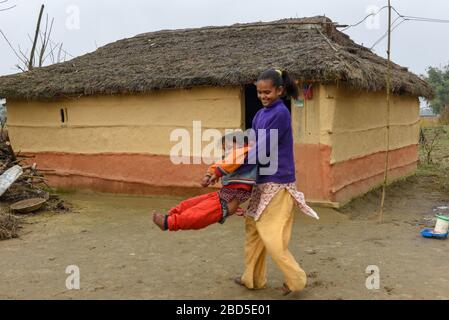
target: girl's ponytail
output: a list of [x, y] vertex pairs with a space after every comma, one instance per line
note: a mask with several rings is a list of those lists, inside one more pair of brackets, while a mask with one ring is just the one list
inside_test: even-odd
[[274, 86], [278, 88], [282, 86], [284, 88], [284, 92], [285, 96], [290, 97], [297, 99], [299, 95], [299, 91], [295, 81], [286, 70], [268, 69], [259, 76], [258, 80], [271, 80]]
[[283, 85], [285, 92], [286, 96], [291, 97], [295, 99], [297, 99], [299, 95], [299, 92], [298, 87], [295, 81], [286, 70], [282, 70], [282, 75]]

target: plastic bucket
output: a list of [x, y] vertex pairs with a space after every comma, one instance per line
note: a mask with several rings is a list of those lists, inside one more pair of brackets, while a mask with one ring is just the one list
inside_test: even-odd
[[448, 233], [449, 225], [449, 217], [440, 215], [437, 216], [437, 221], [434, 229], [434, 233], [440, 234], [444, 234]]

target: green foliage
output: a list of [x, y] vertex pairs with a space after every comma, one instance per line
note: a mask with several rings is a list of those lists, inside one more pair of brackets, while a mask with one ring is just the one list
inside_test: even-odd
[[429, 67], [427, 70], [427, 75], [423, 78], [431, 85], [435, 92], [435, 98], [430, 102], [430, 106], [435, 114], [440, 114], [443, 110], [445, 106], [449, 106], [449, 64], [442, 68], [434, 67]]

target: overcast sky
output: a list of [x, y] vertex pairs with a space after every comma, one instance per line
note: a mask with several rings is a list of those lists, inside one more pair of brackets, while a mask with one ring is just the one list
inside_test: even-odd
[[[388, 0], [316, 0], [312, 1], [298, 0], [160, 0], [120, 0], [8, 0], [8, 3], [0, 3], [0, 10], [15, 5], [13, 9], [0, 12], [0, 28], [15, 47], [27, 48], [31, 47], [27, 34], [33, 35], [41, 3], [46, 5], [46, 13], [55, 18], [55, 24], [52, 39], [56, 42], [62, 42], [66, 51], [75, 57], [94, 50], [98, 47], [119, 39], [133, 36], [140, 33], [159, 30], [216, 25], [227, 25], [239, 22], [270, 21], [284, 18], [325, 15], [342, 24], [352, 24], [359, 21], [369, 13], [386, 5]], [[393, 33], [392, 57], [395, 62], [408, 67], [415, 73], [422, 74], [429, 65], [440, 66], [449, 63], [449, 24], [408, 21], [400, 25]], [[392, 0], [393, 6], [403, 15], [449, 19], [449, 0]], [[369, 47], [385, 33], [387, 25], [386, 10], [382, 10], [378, 21], [370, 19], [363, 23], [346, 31], [355, 41]], [[0, 75], [16, 73], [15, 65], [18, 60], [0, 35]], [[376, 53], [385, 56], [386, 41], [382, 41], [375, 49]]]

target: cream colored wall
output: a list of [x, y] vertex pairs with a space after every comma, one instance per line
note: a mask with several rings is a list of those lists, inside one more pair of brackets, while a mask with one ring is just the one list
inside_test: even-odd
[[[15, 149], [24, 152], [41, 152], [45, 151], [85, 153], [122, 152], [167, 155], [174, 142], [170, 142], [170, 133], [176, 128], [186, 128], [192, 136], [192, 121], [201, 121], [203, 129], [212, 128], [223, 130], [227, 128], [240, 128], [242, 123], [240, 88], [236, 87], [218, 88], [207, 87], [205, 88], [162, 90], [146, 95], [124, 96], [93, 96], [53, 101], [8, 101], [8, 127], [12, 143]], [[68, 124], [61, 124], [60, 108], [68, 108]]]
[[328, 130], [332, 127], [333, 115], [335, 108], [334, 101], [328, 97], [330, 93], [325, 86], [319, 85], [317, 83], [313, 89], [313, 100], [304, 100], [304, 107], [297, 107], [295, 101], [292, 102], [292, 122], [294, 138], [295, 143], [308, 144], [330, 144]]
[[[327, 91], [334, 99], [333, 108], [328, 108], [329, 118], [333, 118], [332, 125], [328, 137], [332, 148], [331, 163], [339, 162], [386, 150], [386, 129], [387, 115], [386, 94], [382, 92], [370, 92], [350, 90], [344, 87], [328, 86]], [[419, 127], [419, 101], [417, 97], [407, 96], [392, 96], [390, 114], [390, 149], [397, 149], [418, 143]], [[322, 131], [328, 129], [322, 127]]]
[[[177, 128], [186, 128], [192, 135], [192, 120], [202, 120], [203, 129], [214, 128], [223, 130], [227, 128], [241, 128], [244, 120], [240, 87], [215, 88], [207, 87], [190, 89], [162, 90], [147, 95], [125, 96], [95, 96], [46, 102], [42, 101], [8, 101], [8, 128], [14, 148], [23, 152], [41, 152], [46, 151], [88, 153], [116, 152], [147, 153], [167, 155], [174, 143], [169, 141], [170, 133]], [[383, 92], [372, 93], [352, 90], [334, 85], [314, 85], [314, 99], [305, 101], [305, 106], [301, 108], [292, 103], [292, 120], [295, 142], [302, 144], [319, 144], [332, 146], [331, 163], [339, 162], [385, 150], [385, 135], [386, 107], [385, 96]], [[419, 103], [417, 97], [403, 96], [393, 96], [391, 111], [391, 150], [417, 143], [419, 126]], [[60, 118], [60, 108], [68, 108], [68, 123], [62, 126]]]
[[[305, 101], [305, 107], [297, 107], [293, 102], [292, 107], [292, 119], [295, 142], [303, 144], [320, 144], [332, 146], [332, 163], [338, 162], [385, 150], [385, 126], [387, 118], [386, 97], [384, 92], [374, 92], [358, 91], [334, 85], [316, 85], [314, 89], [314, 99]], [[390, 148], [395, 149], [417, 143], [419, 131], [419, 102], [417, 97], [407, 96], [392, 96], [390, 114], [391, 131]]]

